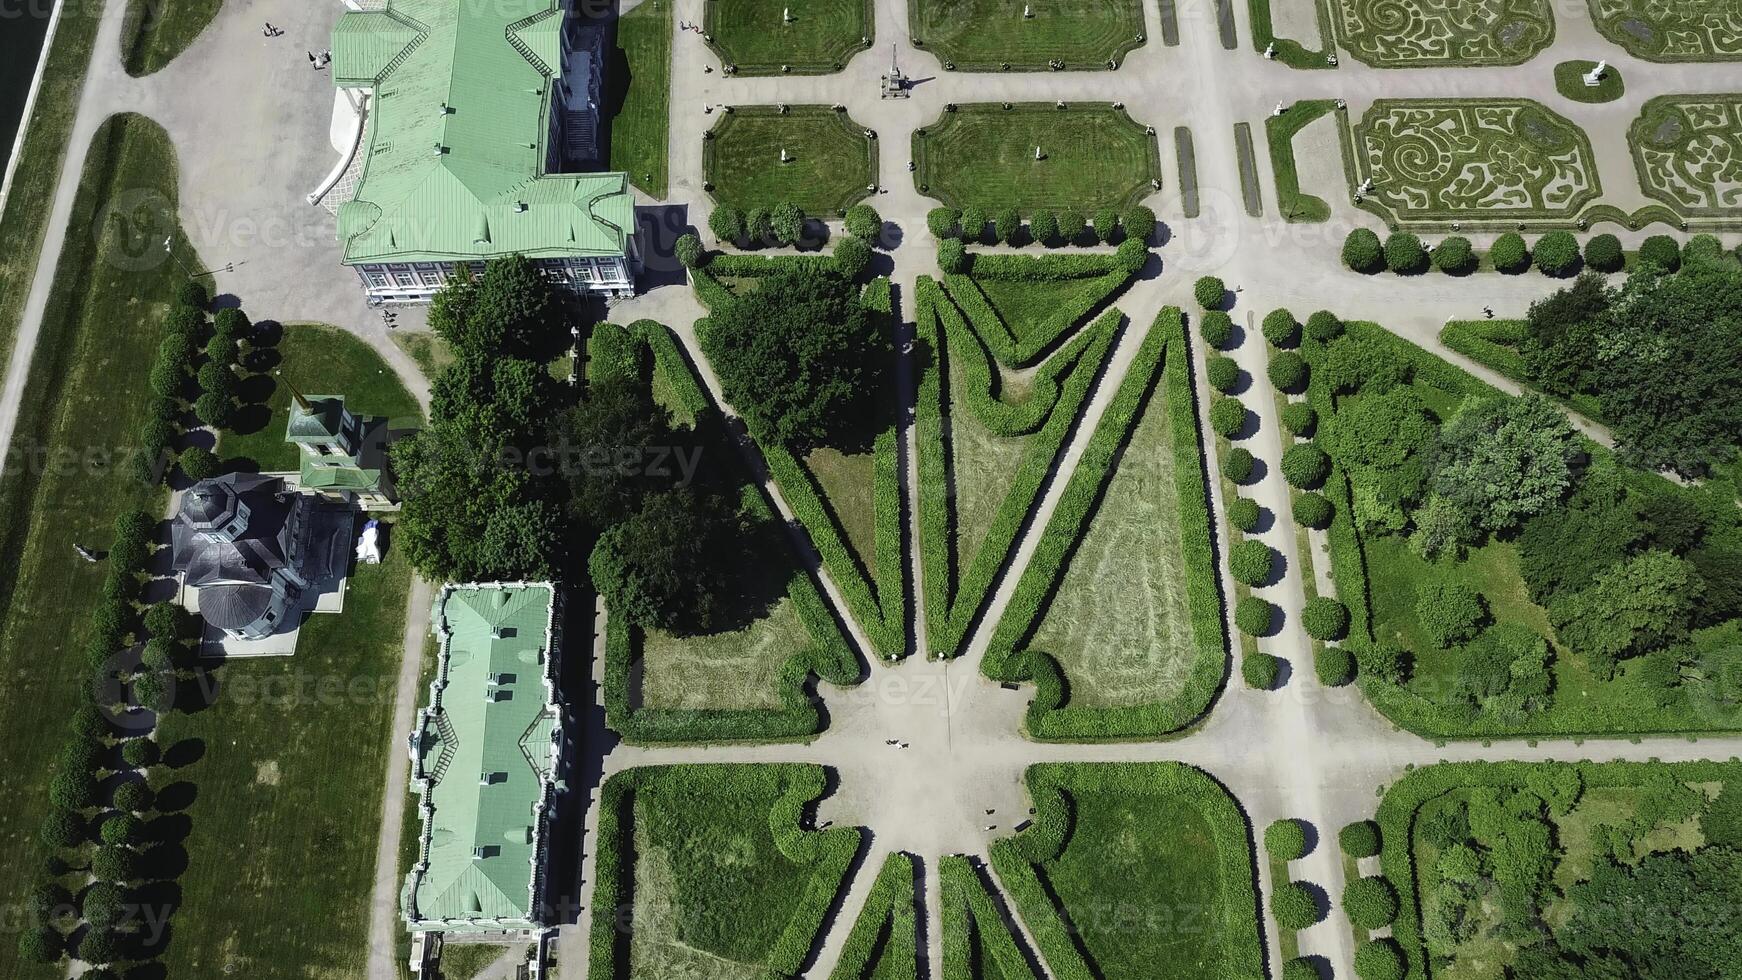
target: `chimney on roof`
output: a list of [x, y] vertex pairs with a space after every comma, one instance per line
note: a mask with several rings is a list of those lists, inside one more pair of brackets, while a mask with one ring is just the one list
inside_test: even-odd
[[440, 141], [433, 143], [433, 155], [439, 156], [446, 153], [446, 148]]
[[526, 203], [522, 201], [516, 201], [514, 205], [514, 211], [517, 213], [523, 213], [527, 211], [528, 207]]

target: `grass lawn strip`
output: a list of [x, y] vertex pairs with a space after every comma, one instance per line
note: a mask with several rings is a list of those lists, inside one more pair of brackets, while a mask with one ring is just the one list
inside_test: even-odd
[[704, 969], [708, 976], [748, 980], [797, 974], [809, 954], [864, 836], [859, 828], [836, 828], [820, 832], [801, 829], [804, 808], [825, 791], [825, 772], [820, 766], [732, 764], [667, 766], [632, 769], [612, 776], [601, 789], [595, 886], [590, 937], [590, 975], [601, 980], [625, 980], [629, 977], [688, 975], [689, 970]]
[[1250, 217], [1262, 217], [1263, 209], [1256, 160], [1250, 123], [1240, 122], [1234, 128], [1244, 207]]
[[1141, 0], [1054, 0], [1017, 6], [1006, 0], [907, 0], [915, 46], [930, 50], [947, 68], [968, 71], [1043, 71], [1060, 62], [1068, 70], [1095, 70], [1118, 66], [1128, 52], [1145, 43]]
[[[855, 684], [860, 668], [824, 599], [809, 576], [795, 569], [789, 577], [786, 596], [763, 618], [745, 630], [700, 637], [649, 636], [614, 616], [607, 619], [605, 700], [608, 726], [633, 743], [787, 739], [816, 733], [823, 720], [805, 685], [813, 674], [836, 684]], [[692, 418], [719, 412], [670, 330], [652, 321], [639, 321], [632, 329], [633, 339], [651, 348], [654, 376], [687, 407]], [[745, 484], [745, 503], [755, 513], [771, 517], [772, 509], [753, 485]], [[733, 447], [719, 447], [720, 453], [736, 453]]]
[[878, 144], [843, 111], [816, 105], [787, 107], [784, 112], [776, 106], [739, 106], [724, 114], [704, 139], [702, 168], [711, 194], [718, 203], [743, 209], [772, 208], [783, 203], [794, 203], [808, 214], [828, 217], [841, 215], [850, 206], [869, 194], [878, 177]]
[[704, 29], [707, 42], [731, 70], [739, 75], [826, 74], [840, 71], [854, 54], [870, 46], [874, 39], [874, 7], [871, 0], [812, 0], [799, 6], [788, 0], [709, 0], [704, 9]]
[[911, 855], [899, 852], [888, 856], [878, 873], [864, 907], [852, 927], [830, 980], [915, 980], [918, 974], [917, 928], [919, 920], [915, 882], [918, 861]]
[[1195, 150], [1193, 138], [1189, 128], [1182, 126], [1174, 128], [1176, 148], [1176, 162], [1179, 172], [1180, 191], [1183, 215], [1188, 218], [1196, 218], [1200, 212], [1198, 184], [1195, 160]]
[[1261, 976], [1264, 968], [1250, 833], [1245, 816], [1223, 787], [1200, 770], [1177, 763], [1111, 764], [1063, 764], [1031, 765], [1025, 777], [1038, 813], [1029, 829], [992, 843], [992, 861], [1054, 976], [1062, 980], [1192, 980], [1216, 976]]
[[1102, 104], [1067, 104], [1063, 110], [1051, 103], [964, 104], [927, 127], [915, 130], [912, 143], [917, 189], [951, 207], [982, 206], [990, 211], [1013, 206], [1026, 215], [1041, 209], [1074, 209], [1089, 213], [1102, 208], [1126, 209], [1139, 203], [1152, 193], [1162, 176], [1156, 137], [1121, 110]]
[[[1189, 352], [1180, 311], [1170, 308], [1158, 316], [1088, 445], [992, 639], [982, 669], [997, 680], [1037, 680], [1040, 686], [1029, 713], [1029, 734], [1039, 738], [1123, 738], [1158, 735], [1184, 727], [1203, 714], [1222, 683], [1227, 656], [1189, 367]], [[1113, 567], [1124, 586], [1110, 593], [1104, 586]]]
[[[1272, 17], [1272, 0], [1248, 0], [1248, 16], [1254, 49], [1260, 52], [1270, 51], [1275, 60], [1296, 69], [1326, 69], [1336, 67], [1330, 59], [1333, 52], [1329, 48], [1318, 50], [1309, 48], [1299, 40], [1279, 37], [1275, 35]], [[1333, 33], [1326, 0], [1312, 0], [1319, 26], [1320, 44], [1327, 44]], [[1280, 0], [1280, 2], [1295, 2], [1295, 0]]]
[[[224, 0], [127, 0], [128, 6], [122, 25], [120, 42], [124, 67], [129, 75], [136, 77], [152, 74], [166, 66], [191, 45], [216, 16]], [[95, 12], [89, 12], [90, 19], [97, 20]]]
[[[12, 698], [0, 742], [0, 761], [10, 773], [5, 806], [0, 806], [0, 834], [19, 845], [0, 876], [0, 890], [23, 895], [47, 854], [34, 832], [47, 803], [52, 761], [65, 719], [83, 702], [85, 627], [100, 597], [105, 567], [78, 561], [72, 545], [106, 548], [117, 515], [136, 509], [158, 514], [165, 505], [160, 490], [135, 480], [129, 462], [152, 396], [146, 377], [182, 272], [168, 259], [141, 269], [133, 247], [145, 225], [153, 242], [172, 234], [179, 255], [195, 255], [176, 222], [177, 161], [165, 132], [143, 116], [121, 114], [100, 126], [87, 156], [68, 227], [95, 232], [69, 234], [55, 270], [55, 285], [44, 314], [10, 450], [16, 454], [0, 480], [0, 554], [9, 573], [0, 580], [0, 662], [13, 679]], [[0, 975], [24, 978], [60, 977], [61, 969], [17, 962], [15, 943], [0, 944]], [[157, 205], [125, 216], [109, 211], [112, 203], [143, 189]], [[75, 27], [84, 19], [72, 16], [62, 28]]]
[[1355, 59], [1375, 68], [1472, 67], [1518, 65], [1529, 60], [1553, 43], [1555, 35], [1554, 14], [1549, 0], [1497, 0], [1476, 9], [1452, 0], [1418, 0], [1403, 11], [1383, 0], [1330, 0], [1339, 40]]
[[1265, 124], [1267, 140], [1277, 194], [1278, 209], [1288, 222], [1324, 222], [1330, 217], [1330, 207], [1324, 199], [1301, 191], [1293, 141], [1296, 134], [1310, 123], [1331, 112], [1339, 113], [1338, 126], [1347, 126], [1347, 109], [1338, 109], [1335, 100], [1312, 100], [1293, 103], [1279, 116], [1268, 117]]
[[921, 485], [952, 488], [955, 493], [920, 493], [921, 543], [929, 645], [936, 656], [954, 656], [1045, 482], [1120, 328], [1121, 315], [1114, 309], [1081, 332], [1047, 362], [1025, 404], [1014, 406], [999, 400], [990, 373], [995, 367], [990, 355], [934, 280], [921, 276], [917, 290], [919, 345], [933, 355], [919, 383], [918, 418]]
[[616, 110], [610, 119], [610, 166], [628, 173], [632, 183], [653, 198], [663, 199], [667, 194], [669, 161], [669, 110], [673, 0], [648, 0], [618, 19], [615, 44], [622, 51], [627, 77], [607, 75], [607, 84], [612, 88], [606, 102]]
[[[1622, 762], [1538, 763], [1502, 762], [1441, 763], [1412, 771], [1387, 790], [1377, 810], [1383, 843], [1382, 870], [1403, 899], [1391, 933], [1405, 956], [1409, 980], [1425, 980], [1430, 977], [1421, 911], [1427, 900], [1424, 890], [1433, 877], [1439, 850], [1416, 833], [1430, 812], [1466, 798], [1477, 788], [1526, 789], [1527, 780], [1565, 765], [1577, 769], [1583, 789], [1579, 802], [1565, 816], [1548, 815], [1557, 847], [1552, 882], [1544, 887], [1546, 923], [1563, 921], [1568, 911], [1559, 892], [1588, 873], [1593, 861], [1608, 850], [1604, 831], [1630, 822], [1644, 788], [1664, 774], [1710, 799], [1724, 786], [1728, 792], [1742, 791], [1742, 767], [1732, 762], [1644, 763]], [[1633, 856], [1674, 849], [1692, 850], [1706, 843], [1697, 817], [1684, 824], [1651, 828], [1635, 839]], [[1462, 976], [1477, 965], [1470, 955], [1497, 968], [1508, 964], [1516, 944], [1476, 938], [1455, 955], [1444, 970], [1437, 965], [1431, 975]], [[1641, 914], [1666, 913], [1670, 910], [1640, 909]]]
[[938, 860], [941, 897], [941, 920], [943, 957], [942, 980], [1037, 980], [1037, 976], [1011, 929], [1006, 915], [988, 892], [980, 872], [969, 858], [957, 855], [945, 855]]

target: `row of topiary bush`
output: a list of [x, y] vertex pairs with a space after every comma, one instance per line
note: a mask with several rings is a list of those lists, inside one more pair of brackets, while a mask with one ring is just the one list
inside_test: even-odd
[[719, 275], [750, 278], [772, 272], [779, 263], [809, 263], [835, 272], [848, 280], [857, 281], [870, 269], [874, 249], [865, 240], [854, 236], [837, 241], [831, 255], [767, 256], [726, 254], [707, 251], [695, 233], [684, 233], [675, 244], [675, 255], [691, 275], [691, 282], [702, 302], [711, 308], [731, 299], [731, 291], [717, 280]]
[[[1203, 715], [1220, 687], [1226, 646], [1204, 488], [1204, 474], [1188, 368], [1189, 351], [1180, 310], [1169, 307], [1158, 315], [1075, 468], [993, 635], [981, 666], [987, 677], [1005, 682], [1034, 681], [1038, 690], [1028, 709], [1027, 726], [1031, 736], [1054, 741], [1154, 736], [1181, 729]], [[1128, 440], [1158, 385], [1169, 419], [1175, 478], [1174, 491], [1180, 506], [1181, 547], [1195, 654], [1187, 667], [1186, 682], [1175, 696], [1163, 702], [1114, 708], [1088, 708], [1069, 704], [1069, 681], [1059, 663], [1045, 652], [1021, 648], [1036, 628], [1078, 542], [1088, 533], [1090, 522]]]
[[928, 611], [927, 626], [929, 646], [937, 656], [953, 656], [1016, 537], [1033, 498], [1045, 480], [1120, 326], [1121, 314], [1110, 310], [1066, 344], [1042, 369], [1029, 396], [1016, 406], [999, 399], [993, 380], [998, 377], [989, 352], [935, 280], [921, 276], [916, 285], [916, 315], [920, 345], [937, 353], [926, 366], [919, 382], [919, 450], [922, 479], [944, 481], [950, 469], [941, 426], [944, 413], [942, 377], [950, 358], [963, 357], [965, 380], [954, 390], [967, 400], [975, 419], [997, 435], [1035, 434], [1020, 465], [1011, 478], [994, 522], [958, 580], [952, 570], [953, 557], [960, 553], [950, 540], [954, 527], [947, 495], [921, 495], [921, 550]]
[[[1263, 977], [1263, 942], [1258, 931], [1258, 906], [1253, 888], [1254, 862], [1246, 814], [1222, 785], [1202, 770], [1180, 763], [1047, 763], [1030, 766], [1024, 777], [1036, 812], [1029, 826], [1015, 836], [993, 841], [990, 851], [991, 860], [1011, 900], [1016, 917], [1027, 925], [1050, 973], [1061, 980], [1088, 980], [1099, 975], [1087, 965], [1065, 921], [1072, 910], [1059, 908], [1035, 868], [1060, 856], [1075, 830], [1077, 800], [1085, 795], [1101, 793], [1143, 797], [1152, 796], [1194, 806], [1211, 836], [1212, 855], [1208, 860], [1223, 884], [1220, 908], [1206, 909], [1200, 919], [1219, 929], [1224, 962], [1210, 976]], [[1168, 833], [1168, 827], [1149, 828], [1155, 835]], [[1213, 931], [1204, 941], [1217, 939]]]
[[756, 207], [747, 211], [728, 205], [717, 206], [710, 215], [708, 227], [719, 243], [757, 247], [772, 244], [783, 246], [795, 246], [807, 241], [808, 215], [797, 205], [786, 201], [771, 208]]
[[[808, 576], [794, 575], [786, 593], [811, 638], [824, 637], [795, 652], [783, 663], [777, 681], [781, 703], [778, 709], [743, 709], [648, 708], [633, 701], [631, 676], [641, 643], [640, 632], [619, 617], [607, 618], [605, 700], [607, 726], [631, 743], [657, 743], [779, 739], [814, 734], [822, 725], [821, 711], [806, 690], [812, 675], [843, 686], [858, 681], [858, 663], [840, 632], [827, 605]], [[667, 327], [646, 319], [630, 328], [632, 342], [650, 349], [654, 368], [667, 390], [692, 417], [718, 411]], [[753, 505], [765, 517], [772, 513], [758, 494]]]
[[[677, 792], [703, 799], [766, 796], [772, 782], [782, 790], [768, 813], [767, 826], [783, 858], [812, 869], [808, 887], [762, 962], [772, 977], [798, 976], [865, 837], [861, 828], [840, 827], [815, 832], [804, 828], [803, 814], [827, 789], [823, 767], [808, 764], [730, 764], [638, 767], [615, 774], [601, 787], [592, 922], [589, 935], [590, 973], [599, 978], [628, 976], [636, 861], [634, 822], [635, 795], [650, 792]], [[696, 868], [677, 868], [678, 875], [708, 874]], [[697, 812], [697, 821], [710, 819], [705, 813]]]
[[[217, 430], [234, 423], [240, 381], [237, 373], [241, 360], [241, 343], [252, 333], [252, 323], [239, 308], [224, 308], [208, 323], [205, 310], [210, 299], [203, 285], [190, 280], [178, 288], [175, 303], [166, 319], [167, 328], [147, 379], [153, 391], [150, 414], [142, 427], [140, 451], [134, 455], [134, 474], [142, 483], [155, 484], [165, 478], [174, 447], [185, 434], [181, 421], [190, 406], [199, 423]], [[188, 478], [198, 480], [217, 475], [222, 468], [216, 455], [204, 447], [190, 445], [175, 456]]]
[[[1455, 235], [1444, 238], [1430, 249], [1416, 234], [1397, 230], [1382, 241], [1374, 231], [1359, 227], [1349, 233], [1342, 248], [1342, 260], [1346, 267], [1366, 275], [1388, 270], [1400, 274], [1418, 274], [1431, 268], [1452, 275], [1466, 275], [1479, 269], [1483, 256], [1466, 237]], [[1605, 273], [1622, 271], [1628, 258], [1619, 239], [1614, 234], [1599, 234], [1587, 239], [1582, 251], [1574, 234], [1566, 231], [1551, 231], [1540, 236], [1532, 248], [1521, 235], [1513, 231], [1499, 235], [1485, 255], [1495, 271], [1518, 275], [1533, 266], [1547, 276], [1569, 277], [1586, 268]], [[1637, 260], [1674, 272], [1689, 255], [1705, 253], [1721, 254], [1724, 248], [1718, 239], [1709, 235], [1694, 236], [1684, 247], [1669, 235], [1651, 235], [1641, 243]]]
[[1108, 244], [1123, 240], [1148, 244], [1155, 231], [1156, 219], [1152, 209], [1139, 205], [1122, 213], [1109, 207], [1096, 211], [1091, 219], [1080, 211], [1041, 209], [1030, 212], [1024, 240], [1022, 215], [1017, 208], [1006, 208], [994, 213], [978, 207], [959, 209], [948, 207], [933, 208], [927, 215], [928, 230], [940, 243], [955, 240], [968, 244], [986, 244], [1021, 245], [1031, 240], [1047, 247]]
[[[81, 685], [89, 699], [76, 709], [49, 787], [49, 805], [38, 836], [53, 852], [29, 896], [30, 921], [19, 930], [19, 956], [30, 962], [49, 963], [71, 956], [93, 965], [148, 957], [134, 914], [136, 889], [168, 867], [150, 859], [153, 836], [144, 817], [157, 803], [149, 782], [161, 760], [157, 745], [142, 726], [124, 731], [112, 722], [137, 704], [159, 712], [174, 709], [181, 672], [193, 667], [199, 623], [178, 606], [165, 602], [141, 608], [140, 600], [157, 522], [144, 512], [130, 512], [117, 519], [101, 600], [93, 613], [86, 648], [88, 672]], [[60, 880], [75, 871], [94, 879], [78, 897]], [[136, 662], [126, 655], [140, 640], [145, 641]], [[129, 773], [105, 795], [104, 782]]]

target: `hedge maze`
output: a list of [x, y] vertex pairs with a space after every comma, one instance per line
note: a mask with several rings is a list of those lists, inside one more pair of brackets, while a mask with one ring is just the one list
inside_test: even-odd
[[1687, 216], [1734, 219], [1742, 205], [1742, 95], [1662, 96], [1648, 100], [1628, 133], [1642, 191]]
[[1223, 678], [1226, 652], [1189, 363], [1190, 355], [1179, 310], [1169, 308], [1158, 317], [1090, 441], [992, 639], [982, 666], [986, 675], [1001, 681], [1034, 680], [1041, 688], [1029, 709], [1028, 728], [1034, 738], [1074, 740], [1155, 736], [1184, 727], [1206, 711]]
[[[633, 628], [620, 617], [607, 617], [605, 697], [608, 725], [630, 742], [692, 742], [712, 740], [798, 738], [818, 731], [821, 716], [804, 687], [813, 673], [839, 685], [856, 683], [860, 666], [816, 586], [795, 562], [765, 569], [769, 607], [742, 629], [713, 635], [680, 637]], [[668, 328], [643, 320], [629, 331], [657, 400], [667, 401], [676, 418], [693, 420], [690, 427], [712, 441], [703, 443], [709, 458], [739, 459], [717, 409]], [[746, 510], [772, 520], [772, 509], [741, 472]], [[606, 324], [599, 331], [624, 330]]]
[[1025, 4], [1008, 0], [907, 0], [914, 45], [933, 51], [947, 70], [990, 71], [1096, 70], [1117, 67], [1127, 53], [1145, 43], [1143, 14], [1140, 0], [1045, 0], [1028, 4], [1032, 16], [1024, 17]]
[[1742, 60], [1742, 7], [1708, 0], [1587, 0], [1595, 25], [1603, 36], [1641, 59], [1660, 62], [1709, 62]]
[[1548, 0], [1495, 0], [1483, 4], [1442, 0], [1402, 3], [1392, 0], [1332, 0], [1331, 5], [1340, 42], [1360, 61], [1378, 68], [1517, 65], [1529, 60], [1552, 43], [1555, 33], [1554, 18]]
[[1255, 977], [1265, 975], [1253, 881], [1254, 861], [1246, 816], [1223, 787], [1202, 771], [1180, 763], [1129, 764], [1043, 764], [1029, 767], [1025, 777], [1037, 813], [1028, 829], [993, 843], [990, 857], [1017, 913], [1028, 927], [1051, 974], [1063, 980], [1198, 980], [1205, 977]]
[[[974, 256], [972, 276], [950, 276], [944, 283], [922, 276], [916, 290], [917, 331], [922, 370], [916, 395], [920, 486], [921, 565], [926, 599], [928, 645], [934, 656], [954, 657], [1016, 538], [1110, 350], [1122, 322], [1119, 312], [1093, 313], [1130, 279], [1111, 256]], [[1046, 315], [1005, 321], [973, 281], [1027, 281], [1033, 309]], [[1078, 306], [1063, 315], [1041, 288], [1047, 284], [1076, 293]], [[1083, 281], [1099, 282], [1100, 298], [1085, 303]], [[1072, 329], [1092, 316], [1093, 322], [1067, 337]]]
[[703, 172], [710, 192], [717, 202], [747, 210], [791, 203], [812, 215], [836, 215], [867, 195], [878, 178], [878, 143], [844, 112], [822, 105], [784, 106], [732, 106], [704, 137]]
[[918, 190], [956, 209], [977, 206], [993, 211], [1012, 206], [1027, 214], [1040, 209], [1093, 211], [1100, 208], [1127, 209], [1152, 194], [1162, 175], [1156, 134], [1132, 120], [1123, 110], [1103, 103], [1058, 106], [1050, 103], [966, 104], [947, 109], [938, 122], [914, 131], [912, 143]]
[[[799, 5], [786, 0], [710, 0], [704, 6], [704, 29], [709, 43], [728, 70], [739, 75], [826, 74], [841, 71], [854, 54], [870, 46], [875, 31], [872, 0], [813, 0]], [[789, 10], [793, 19], [784, 19]]]
[[653, 977], [711, 976], [745, 980], [796, 975], [806, 961], [863, 840], [860, 828], [836, 828], [817, 832], [803, 829], [804, 810], [825, 791], [825, 772], [819, 765], [726, 764], [634, 768], [612, 776], [601, 789], [595, 893], [590, 936], [590, 975], [605, 980]]
[[1602, 194], [1591, 144], [1580, 128], [1536, 102], [1524, 99], [1448, 99], [1376, 100], [1355, 128], [1354, 139], [1362, 170], [1374, 183], [1363, 204], [1394, 222], [1478, 220], [1554, 220], [1569, 224], [1585, 205]]

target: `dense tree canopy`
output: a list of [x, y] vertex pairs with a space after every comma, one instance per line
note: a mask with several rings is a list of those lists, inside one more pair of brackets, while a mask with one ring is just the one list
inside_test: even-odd
[[614, 613], [643, 628], [657, 628], [679, 634], [710, 633], [738, 625], [746, 566], [754, 566], [764, 557], [757, 555], [758, 530], [737, 515], [724, 496], [683, 489], [650, 495], [635, 514], [610, 528], [600, 537], [588, 565], [594, 585]]
[[701, 340], [720, 378], [725, 397], [745, 418], [756, 435], [804, 448], [857, 436], [867, 421], [893, 353], [891, 338], [861, 301], [857, 287], [834, 273], [786, 268], [763, 277], [758, 288], [713, 311]]
[[1571, 482], [1573, 461], [1578, 452], [1577, 436], [1560, 409], [1541, 396], [1471, 400], [1440, 427], [1429, 457], [1432, 492], [1454, 505], [1476, 527], [1486, 531], [1506, 531], [1561, 499]]

